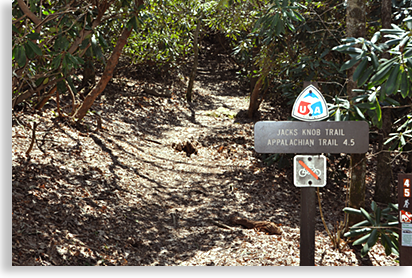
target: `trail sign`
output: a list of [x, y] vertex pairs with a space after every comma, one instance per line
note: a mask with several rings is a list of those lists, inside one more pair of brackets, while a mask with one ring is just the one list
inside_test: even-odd
[[398, 196], [399, 218], [400, 238], [399, 240], [400, 244], [399, 248], [400, 258], [400, 266], [412, 266], [412, 201], [412, 197], [410, 192], [412, 185], [412, 174], [400, 173], [398, 175]]
[[314, 85], [309, 85], [302, 91], [296, 100], [293, 107], [292, 112], [292, 117], [300, 120], [307, 121], [319, 121], [328, 118], [329, 114], [327, 104], [323, 96]]
[[296, 155], [294, 158], [294, 182], [295, 186], [300, 187], [322, 187], [326, 185], [326, 157], [322, 155]]
[[319, 122], [281, 121], [261, 121], [256, 123], [254, 128], [255, 144], [255, 150], [260, 153], [355, 153], [364, 153], [368, 151], [369, 145], [369, 126], [366, 121]]
[[[320, 155], [297, 155], [294, 159], [294, 185], [301, 187], [300, 245], [300, 266], [314, 266], [316, 198], [315, 187], [326, 186], [326, 158], [319, 153], [367, 153], [369, 145], [369, 126], [367, 122], [355, 121], [335, 122], [318, 122], [329, 117], [327, 103], [322, 95], [315, 86], [309, 84], [300, 94], [294, 104], [292, 111], [292, 117], [305, 122], [293, 121], [263, 121], [255, 123], [254, 132], [255, 151], [259, 153], [316, 153]], [[410, 192], [406, 190], [406, 195]]]

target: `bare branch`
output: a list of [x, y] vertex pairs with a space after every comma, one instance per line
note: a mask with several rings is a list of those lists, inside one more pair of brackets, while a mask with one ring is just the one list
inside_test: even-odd
[[24, 14], [32, 20], [36, 25], [40, 23], [42, 21], [32, 12], [31, 12], [29, 8], [23, 0], [18, 0], [18, 3], [20, 7]]

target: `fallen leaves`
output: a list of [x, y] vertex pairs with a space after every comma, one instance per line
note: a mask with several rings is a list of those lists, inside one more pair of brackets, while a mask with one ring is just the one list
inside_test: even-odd
[[[169, 100], [157, 97], [136, 96], [134, 92], [107, 91], [104, 105], [96, 105], [93, 109], [100, 110], [104, 129], [96, 130], [96, 120], [93, 115], [85, 117], [84, 122], [91, 129], [80, 131], [54, 116], [49, 106], [40, 119], [37, 114], [14, 115], [12, 130], [12, 265], [299, 265], [299, 191], [288, 181], [292, 171], [263, 165], [260, 158], [253, 150], [253, 122], [234, 122], [235, 111], [247, 108], [247, 103], [236, 88], [238, 81], [231, 81], [232, 90], [220, 95], [221, 90], [209, 90], [204, 83], [193, 104], [189, 107], [177, 90]], [[346, 249], [341, 253], [331, 248], [329, 240], [318, 218], [315, 261], [319, 265], [358, 265], [363, 263], [356, 258], [355, 251]], [[276, 223], [283, 231], [282, 235], [269, 235], [261, 230], [248, 230], [234, 226], [229, 229], [216, 226], [210, 219], [229, 226], [228, 219], [231, 214], [239, 214], [249, 219], [263, 219]], [[38, 136], [39, 144], [34, 146], [29, 161], [24, 154], [30, 143], [30, 130], [24, 122], [39, 121]], [[331, 222], [343, 212], [332, 209], [344, 203], [344, 197], [325, 202], [324, 207], [331, 213], [325, 216]], [[373, 250], [372, 264], [397, 265], [392, 258], [384, 257], [379, 243]], [[343, 195], [338, 183], [323, 194]], [[216, 112], [223, 104], [231, 108], [219, 110], [219, 119], [205, 114]], [[180, 144], [188, 141], [196, 151], [189, 154], [188, 144]]]

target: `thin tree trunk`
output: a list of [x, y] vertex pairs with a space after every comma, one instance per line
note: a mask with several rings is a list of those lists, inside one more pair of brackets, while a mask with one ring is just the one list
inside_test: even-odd
[[407, 173], [411, 173], [412, 171], [412, 153], [409, 153], [408, 156], [408, 160], [405, 171]]
[[202, 15], [200, 15], [198, 19], [197, 26], [195, 30], [194, 37], [194, 41], [193, 45], [194, 51], [194, 62], [192, 70], [190, 75], [186, 96], [187, 101], [190, 102], [192, 101], [192, 94], [194, 81], [196, 77], [196, 75], [198, 64], [198, 51], [199, 53], [198, 45], [198, 41], [200, 29], [202, 21]]
[[[356, 208], [364, 207], [365, 199], [366, 181], [365, 183], [366, 173], [366, 158], [365, 154], [350, 154], [351, 160], [350, 174], [349, 201], [349, 207]], [[347, 13], [346, 17], [347, 31], [347, 37], [365, 37], [365, 0], [347, 0]], [[348, 78], [347, 91], [350, 99], [354, 98], [357, 94], [352, 90], [356, 88], [356, 84], [353, 80], [353, 74], [356, 68], [357, 67], [353, 67], [347, 71]], [[354, 215], [350, 214], [348, 221], [349, 227], [362, 220], [362, 217], [358, 215]]]
[[117, 64], [123, 48], [126, 43], [128, 38], [132, 31], [132, 27], [129, 31], [126, 27], [120, 36], [114, 49], [111, 56], [107, 62], [107, 64], [102, 76], [99, 82], [93, 87], [92, 91], [88, 94], [80, 107], [76, 112], [75, 117], [79, 123], [83, 119], [87, 112], [93, 104], [96, 98], [101, 94], [112, 77], [113, 76], [113, 72]]
[[249, 103], [248, 114], [248, 118], [253, 118], [254, 115], [257, 110], [258, 110], [260, 102], [258, 100], [259, 96], [262, 86], [263, 81], [263, 77], [260, 77], [256, 83], [250, 97]]
[[[390, 165], [390, 153], [388, 152], [389, 146], [383, 144], [388, 136], [391, 130], [392, 124], [391, 117], [391, 113], [390, 109], [382, 109], [382, 128], [380, 132], [378, 143], [379, 145], [378, 149], [377, 162], [376, 183], [374, 197], [374, 201], [382, 203], [387, 203], [391, 202], [392, 169]], [[391, 28], [392, 2], [391, 0], [382, 0], [381, 7], [381, 14], [382, 28], [389, 29]], [[382, 57], [389, 59], [390, 57], [389, 53], [385, 52]]]

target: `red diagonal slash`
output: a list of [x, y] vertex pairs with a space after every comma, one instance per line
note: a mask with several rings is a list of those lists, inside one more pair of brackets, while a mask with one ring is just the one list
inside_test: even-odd
[[320, 177], [318, 177], [306, 164], [301, 160], [298, 160], [299, 164], [303, 166], [315, 179], [320, 180]]

